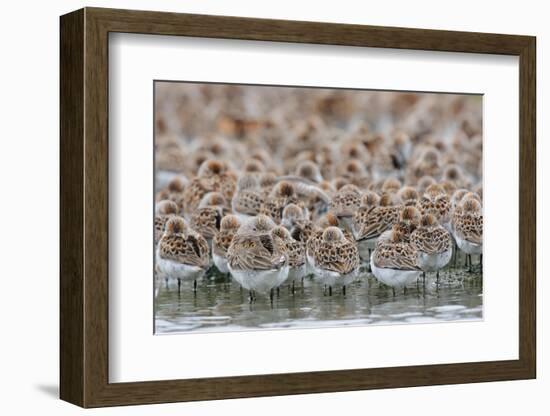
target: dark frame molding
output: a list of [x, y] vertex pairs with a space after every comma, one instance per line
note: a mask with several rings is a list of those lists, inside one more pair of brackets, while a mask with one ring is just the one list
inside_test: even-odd
[[[60, 395], [62, 399], [83, 407], [90, 407], [345, 391], [370, 389], [527, 379], [536, 378], [536, 65], [536, 37], [524, 36], [262, 19], [93, 8], [86, 8], [64, 15], [60, 19], [60, 254]], [[520, 68], [520, 140], [518, 144], [520, 159], [520, 176], [519, 347], [519, 360], [279, 374], [127, 383], [109, 383], [108, 376], [108, 36], [110, 32], [340, 45], [508, 55], [518, 56]]]

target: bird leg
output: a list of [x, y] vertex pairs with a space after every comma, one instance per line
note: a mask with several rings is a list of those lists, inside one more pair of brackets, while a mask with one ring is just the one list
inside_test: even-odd
[[332, 286], [329, 285], [329, 296], [332, 296]]
[[180, 293], [181, 287], [181, 280], [179, 277], [177, 280], [178, 290], [178, 294]]
[[347, 295], [346, 294], [346, 287], [347, 286], [343, 285], [342, 292], [343, 296]]
[[197, 282], [198, 281], [194, 280], [193, 287], [193, 291], [196, 292], [197, 290]]
[[482, 259], [482, 255], [481, 253], [479, 259], [480, 269], [480, 273], [484, 272], [483, 271], [483, 264]]
[[292, 285], [292, 289], [291, 291], [294, 296], [295, 292], [295, 283], [293, 280]]
[[270, 301], [272, 305], [273, 303], [274, 293], [274, 289], [272, 288], [271, 287], [270, 294]]
[[371, 250], [369, 247], [368, 252], [368, 257], [367, 268], [368, 272], [371, 272], [370, 260], [371, 256]]
[[458, 247], [456, 243], [457, 242], [453, 240], [453, 246], [454, 266], [456, 269], [458, 258]]
[[469, 273], [472, 273], [472, 263], [471, 254], [468, 254], [469, 271]]

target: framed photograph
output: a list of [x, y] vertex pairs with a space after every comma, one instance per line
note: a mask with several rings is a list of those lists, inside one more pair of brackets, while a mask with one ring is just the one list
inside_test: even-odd
[[60, 395], [63, 400], [89, 407], [328, 392], [536, 378], [536, 368], [535, 45], [535, 37], [91, 8], [61, 16], [61, 214]]

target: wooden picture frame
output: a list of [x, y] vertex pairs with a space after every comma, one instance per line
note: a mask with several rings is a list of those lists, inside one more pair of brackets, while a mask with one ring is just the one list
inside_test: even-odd
[[[92, 8], [86, 8], [62, 16], [60, 20], [61, 110], [60, 247], [60, 395], [62, 399], [83, 407], [91, 407], [344, 391], [536, 378], [536, 149], [535, 137], [536, 119], [536, 41], [534, 37], [523, 36], [322, 23]], [[520, 171], [519, 326], [519, 359], [515, 360], [298, 373], [126, 383], [108, 383], [108, 171], [108, 35], [112, 32], [287, 42], [510, 55], [519, 56]]]

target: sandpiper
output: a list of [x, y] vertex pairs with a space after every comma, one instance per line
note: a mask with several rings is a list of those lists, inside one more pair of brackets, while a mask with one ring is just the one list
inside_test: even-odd
[[197, 208], [204, 195], [213, 191], [220, 192], [227, 200], [231, 200], [236, 188], [235, 178], [230, 173], [226, 164], [219, 160], [211, 159], [203, 162], [199, 168], [197, 176], [189, 182], [184, 192], [184, 202], [185, 212], [189, 215], [193, 213]]
[[415, 178], [419, 179], [423, 176], [439, 177], [441, 168], [440, 167], [440, 161], [441, 155], [439, 151], [434, 147], [427, 147], [420, 156], [417, 162], [413, 165], [408, 173], [408, 178]]
[[277, 175], [273, 172], [265, 172], [260, 174], [258, 179], [261, 198], [262, 196], [262, 201], [269, 196], [273, 188], [277, 182]]
[[366, 191], [362, 196], [360, 206], [354, 214], [352, 220], [352, 232], [355, 239], [357, 241], [360, 258], [365, 261], [369, 261], [371, 252], [374, 248], [377, 236], [371, 237], [367, 237], [369, 220], [369, 215], [374, 208], [379, 205], [380, 197], [374, 191]]
[[220, 229], [220, 224], [226, 208], [226, 201], [222, 194], [218, 192], [208, 192], [202, 199], [198, 207], [191, 216], [190, 223], [191, 228], [200, 233], [207, 241], [210, 247], [212, 239]]
[[457, 206], [461, 203], [462, 199], [469, 191], [466, 189], [461, 188], [461, 189], [454, 190], [456, 191], [452, 194], [450, 201], [451, 201], [451, 211], [452, 209], [453, 213]]
[[461, 168], [456, 164], [450, 164], [445, 167], [443, 172], [442, 179], [448, 181], [452, 183], [458, 188], [467, 188], [469, 185], [468, 181], [465, 177], [463, 173]]
[[162, 200], [156, 204], [155, 227], [155, 244], [157, 244], [163, 235], [166, 222], [173, 216], [178, 214], [179, 209], [177, 205], [174, 201], [168, 200]]
[[335, 227], [339, 227], [339, 220], [332, 212], [328, 212], [320, 218], [314, 226], [310, 236], [306, 241], [306, 255], [307, 265], [309, 273], [313, 273], [312, 265], [314, 264], [313, 257], [315, 252], [317, 252], [323, 240], [322, 236], [325, 229], [332, 226]]
[[401, 205], [393, 205], [393, 197], [389, 194], [385, 194], [378, 200], [378, 205], [368, 211], [361, 221], [357, 220], [356, 231], [356, 239], [363, 240], [369, 240], [373, 241], [381, 235], [385, 231], [391, 228], [392, 225], [399, 221], [399, 218], [402, 207]]
[[407, 285], [417, 280], [421, 272], [417, 262], [417, 251], [411, 244], [404, 241], [404, 236], [401, 230], [397, 227], [393, 227], [390, 240], [377, 246], [371, 257], [371, 268], [374, 275], [379, 281], [391, 287], [395, 296], [395, 288], [403, 288], [405, 291]]
[[295, 174], [299, 177], [307, 179], [315, 183], [319, 183], [323, 181], [323, 178], [321, 174], [320, 170], [318, 166], [314, 161], [306, 160], [299, 163], [296, 168]]
[[393, 143], [395, 150], [394, 154], [395, 156], [395, 160], [394, 164], [398, 166], [396, 167], [402, 168], [406, 165], [412, 153], [413, 147], [411, 141], [410, 136], [403, 131], [397, 131], [393, 133]]
[[483, 235], [483, 216], [481, 210], [481, 205], [477, 199], [471, 197], [462, 202], [460, 209], [453, 217], [453, 226], [454, 236], [459, 249], [466, 253], [470, 271], [472, 270], [472, 265], [471, 254], [480, 255], [480, 267], [482, 267]]
[[282, 212], [286, 205], [299, 202], [296, 192], [295, 185], [288, 181], [280, 181], [275, 185], [268, 198], [265, 200], [260, 209], [260, 213], [270, 216], [278, 225], [282, 218]]
[[232, 241], [240, 226], [240, 223], [238, 219], [235, 215], [227, 215], [222, 218], [220, 226], [220, 230], [214, 237], [212, 243], [212, 253], [213, 261], [219, 271], [225, 274], [229, 273], [229, 269], [227, 263], [227, 251]]
[[417, 251], [417, 262], [420, 268], [425, 272], [437, 272], [437, 280], [439, 283], [439, 270], [446, 266], [451, 259], [453, 250], [451, 237], [449, 232], [439, 224], [436, 218], [433, 214], [427, 214], [422, 217], [419, 227], [413, 232], [410, 239], [413, 246]]
[[398, 196], [403, 206], [413, 206], [418, 207], [418, 202], [419, 196], [417, 191], [414, 187], [410, 186], [404, 186], [398, 191]]
[[170, 200], [176, 203], [178, 207], [178, 214], [183, 211], [184, 205], [184, 192], [189, 181], [182, 175], [177, 175], [170, 180], [165, 188], [158, 192], [156, 198], [157, 202], [160, 202], [162, 200]]
[[158, 269], [161, 275], [168, 279], [177, 279], [179, 288], [182, 281], [193, 281], [193, 287], [196, 292], [197, 280], [203, 276], [209, 265], [209, 254], [208, 245], [205, 239], [199, 234], [194, 231], [186, 224], [184, 219], [180, 217], [174, 216], [167, 221], [164, 233], [159, 242], [156, 253], [156, 258]]
[[332, 295], [332, 288], [336, 285], [341, 285], [343, 294], [345, 295], [346, 287], [357, 278], [360, 263], [358, 251], [356, 244], [352, 241], [345, 237], [341, 229], [332, 226], [327, 228], [323, 231], [321, 240], [315, 252], [309, 254], [308, 259], [314, 274], [314, 279], [324, 285], [325, 288], [328, 287], [329, 295]]
[[283, 209], [281, 225], [288, 229], [294, 239], [301, 241], [305, 244], [313, 234], [315, 227], [312, 221], [307, 216], [307, 210], [295, 204], [289, 204]]
[[343, 221], [344, 226], [349, 230], [351, 230], [353, 216], [355, 212], [359, 207], [361, 203], [361, 192], [357, 186], [351, 184], [347, 184], [342, 187], [333, 197], [330, 203], [330, 209], [339, 219]]
[[288, 254], [283, 240], [272, 234], [273, 221], [265, 215], [261, 215], [242, 225], [235, 236], [227, 252], [228, 268], [234, 279], [250, 292], [250, 302], [256, 300], [256, 292], [263, 293], [269, 292], [271, 300], [273, 297], [272, 289], [279, 286], [287, 279], [289, 270], [288, 259]]
[[432, 214], [436, 217], [437, 221], [449, 231], [451, 231], [451, 203], [449, 198], [443, 187], [437, 184], [431, 184], [426, 190], [419, 203], [421, 215]]
[[417, 186], [417, 190], [419, 194], [419, 195], [423, 195], [427, 188], [431, 185], [437, 184], [436, 180], [432, 177], [428, 175], [425, 175], [418, 179]]
[[376, 248], [386, 243], [391, 242], [394, 235], [398, 233], [403, 243], [410, 243], [410, 239], [411, 235], [415, 230], [419, 224], [421, 219], [421, 213], [413, 206], [405, 206], [399, 214], [399, 220], [392, 225], [392, 227], [383, 232], [377, 239], [375, 246]]
[[273, 235], [283, 240], [288, 254], [288, 261], [289, 269], [287, 281], [291, 286], [292, 294], [295, 290], [295, 282], [301, 282], [307, 273], [307, 268], [305, 252], [306, 251], [304, 242], [295, 240], [287, 229], [281, 226], [277, 226], [271, 231]]
[[475, 195], [466, 189], [461, 188], [454, 191], [450, 199], [451, 207], [450, 212], [451, 210], [450, 232], [453, 240], [453, 264], [456, 266], [458, 258], [458, 247], [455, 236], [454, 224], [456, 223], [457, 218], [462, 215], [462, 201], [472, 197], [476, 197]]
[[246, 222], [249, 218], [259, 214], [261, 206], [263, 202], [263, 198], [261, 195], [258, 180], [254, 174], [247, 173], [242, 175], [237, 182], [237, 189], [232, 199], [232, 206], [233, 214], [236, 215], [241, 222]]
[[401, 187], [401, 183], [397, 178], [391, 177], [390, 177], [383, 182], [381, 189], [382, 193], [387, 193], [392, 195], [397, 194]]

